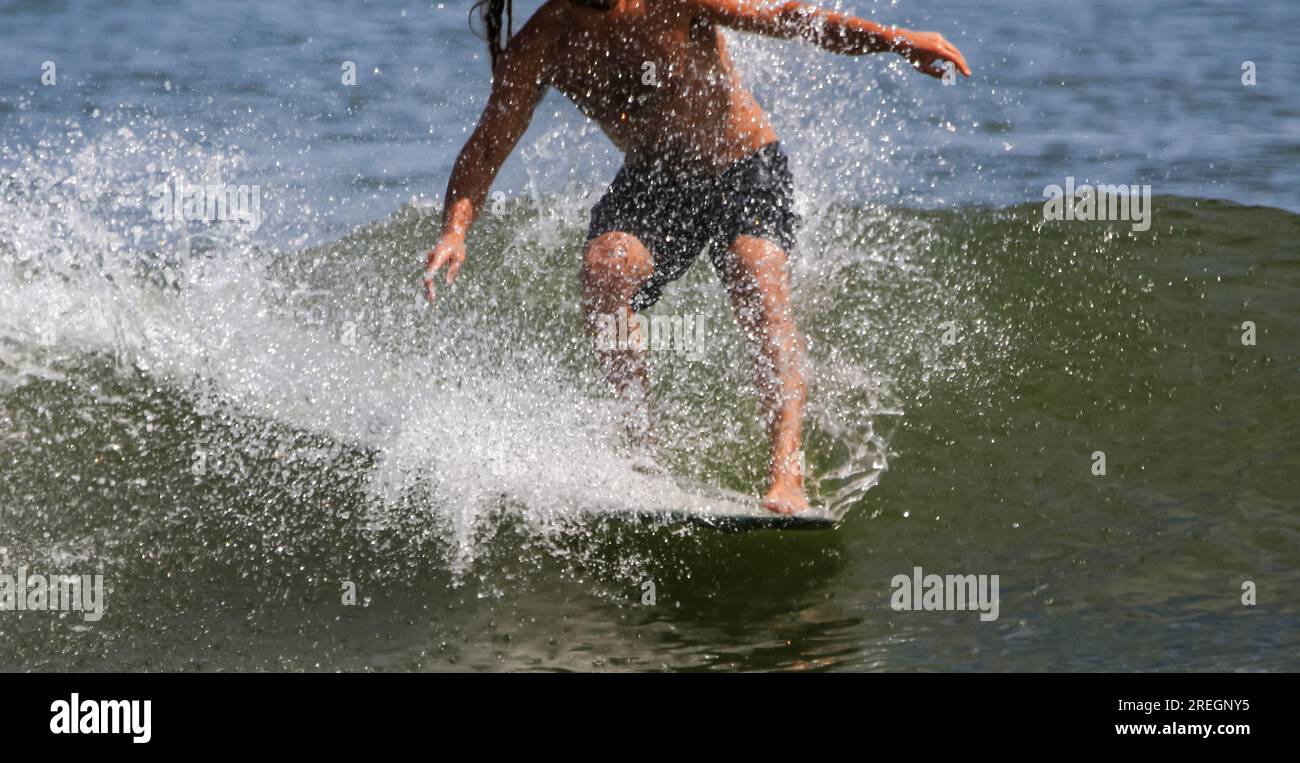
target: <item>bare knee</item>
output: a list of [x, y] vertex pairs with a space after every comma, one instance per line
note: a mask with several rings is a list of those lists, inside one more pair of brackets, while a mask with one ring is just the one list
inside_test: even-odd
[[632, 235], [621, 232], [607, 232], [589, 241], [585, 249], [582, 276], [584, 297], [589, 300], [600, 297], [623, 302], [628, 301], [653, 273], [653, 263], [649, 252], [642, 242]]

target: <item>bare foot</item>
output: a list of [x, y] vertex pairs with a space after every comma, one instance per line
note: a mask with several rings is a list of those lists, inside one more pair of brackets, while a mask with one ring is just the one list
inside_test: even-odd
[[665, 477], [667, 473], [654, 459], [652, 454], [648, 453], [637, 453], [632, 457], [631, 468], [636, 472], [645, 476], [654, 477]]
[[774, 483], [762, 501], [763, 507], [776, 513], [783, 514], [796, 514], [810, 509], [808, 500], [800, 484], [793, 480]]
[[623, 415], [624, 434], [627, 445], [636, 451], [652, 452], [659, 447], [658, 439], [653, 422], [653, 412], [648, 401], [643, 399], [628, 406]]
[[658, 436], [651, 423], [648, 406], [644, 406], [628, 412], [624, 421], [626, 438], [625, 442], [628, 449], [633, 470], [644, 475], [656, 477], [664, 476], [666, 472], [659, 466], [656, 456], [660, 449]]

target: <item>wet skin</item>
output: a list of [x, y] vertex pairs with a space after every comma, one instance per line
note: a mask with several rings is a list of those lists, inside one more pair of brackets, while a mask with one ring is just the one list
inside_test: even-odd
[[[683, 172], [716, 172], [778, 138], [753, 96], [743, 87], [724, 45], [722, 26], [784, 39], [802, 39], [834, 52], [849, 55], [891, 51], [905, 56], [921, 72], [940, 78], [946, 65], [968, 77], [971, 71], [958, 50], [938, 34], [912, 32], [795, 2], [776, 3], [765, 0], [551, 0], [534, 14], [501, 54], [494, 70], [492, 92], [480, 122], [458, 157], [448, 185], [442, 237], [426, 257], [425, 291], [431, 302], [435, 297], [434, 275], [445, 266], [447, 283], [453, 282], [465, 258], [464, 235], [482, 207], [496, 173], [523, 134], [546, 86], [560, 90], [631, 159], [656, 158]], [[799, 456], [806, 381], [804, 343], [793, 323], [786, 253], [766, 239], [742, 235], [732, 243], [722, 276], [740, 327], [755, 350], [758, 391], [771, 444], [770, 477], [764, 505], [775, 512], [794, 513], [808, 508]], [[590, 330], [600, 315], [631, 314], [630, 300], [653, 271], [653, 254], [630, 233], [608, 233], [587, 243], [582, 267], [583, 309]], [[626, 350], [598, 352], [601, 370], [620, 395], [648, 411], [649, 386], [644, 353]]]

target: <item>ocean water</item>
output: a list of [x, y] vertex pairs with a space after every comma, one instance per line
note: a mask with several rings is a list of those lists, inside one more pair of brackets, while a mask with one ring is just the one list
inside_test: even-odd
[[[418, 295], [422, 253], [434, 240], [445, 177], [487, 94], [485, 52], [466, 26], [467, 4], [0, 2], [0, 573], [103, 574], [104, 614], [0, 611], [0, 670], [1296, 670], [1300, 627], [1300, 515], [1295, 475], [1300, 404], [1300, 107], [1294, 2], [1103, 2], [1073, 4], [865, 2], [840, 6], [880, 21], [942, 32], [964, 51], [977, 76], [948, 88], [885, 57], [839, 58], [796, 44], [733, 35], [733, 55], [790, 151], [804, 227], [794, 267], [796, 310], [816, 370], [807, 423], [810, 487], [843, 520], [834, 531], [729, 533], [586, 518], [583, 509], [625, 510], [684, 499], [675, 480], [637, 472], [619, 445], [619, 417], [579, 331], [577, 263], [587, 212], [619, 165], [598, 129], [552, 93], [503, 171], [458, 283], [431, 312]], [[698, 359], [665, 351], [652, 358], [666, 469], [743, 493], [761, 490], [765, 453], [746, 355], [713, 272], [702, 264], [670, 290], [655, 312], [704, 317], [708, 336]], [[1152, 225], [1043, 220], [1043, 188], [1067, 181], [1151, 186]], [[892, 578], [925, 573], [999, 575], [999, 617], [891, 609]], [[157, 221], [154, 189], [177, 182], [257, 187], [259, 224]]]

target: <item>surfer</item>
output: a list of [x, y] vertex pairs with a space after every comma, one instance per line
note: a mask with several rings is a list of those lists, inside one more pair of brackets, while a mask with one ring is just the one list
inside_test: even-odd
[[[466, 260], [465, 235], [482, 208], [495, 175], [525, 131], [546, 87], [556, 88], [576, 104], [625, 155], [625, 164], [592, 212], [581, 269], [581, 302], [588, 331], [595, 335], [604, 316], [628, 317], [655, 304], [666, 284], [680, 277], [705, 247], [729, 295], [735, 316], [757, 359], [757, 385], [770, 440], [769, 485], [762, 504], [776, 513], [796, 513], [808, 508], [800, 462], [802, 417], [806, 394], [805, 347], [792, 316], [787, 260], [799, 221], [792, 204], [792, 179], [775, 130], [730, 63], [720, 28], [806, 41], [839, 54], [899, 53], [921, 72], [941, 78], [949, 66], [969, 77], [970, 71], [960, 52], [939, 34], [903, 30], [798, 2], [763, 0], [548, 0], [514, 35], [510, 0], [478, 0], [492, 66], [492, 87], [482, 118], [457, 158], [448, 184], [440, 239], [426, 257], [425, 288], [431, 302], [435, 295], [434, 276], [445, 267], [445, 282], [452, 283]], [[599, 366], [618, 394], [648, 416], [650, 388], [643, 353], [635, 349], [599, 347]]]

